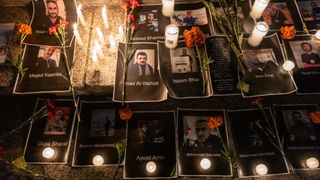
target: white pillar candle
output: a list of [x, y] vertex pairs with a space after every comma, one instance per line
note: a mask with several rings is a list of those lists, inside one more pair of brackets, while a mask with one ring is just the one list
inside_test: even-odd
[[255, 0], [255, 1], [252, 7], [250, 14], [251, 17], [255, 19], [260, 18], [263, 12], [267, 6], [270, 0]]
[[77, 14], [81, 24], [86, 27], [87, 25], [86, 21], [85, 20], [81, 11], [82, 6], [80, 3], [77, 8]]
[[50, 158], [54, 157], [55, 153], [55, 150], [54, 149], [50, 147], [45, 147], [47, 148], [43, 149], [42, 154], [43, 157], [47, 159], [52, 159]]
[[179, 29], [176, 25], [170, 24], [172, 25], [168, 25], [165, 29], [165, 46], [168, 48], [174, 48], [176, 47], [178, 43]]
[[175, 0], [162, 0], [162, 11], [163, 15], [168, 17], [172, 15], [174, 11]]
[[258, 175], [266, 175], [268, 173], [268, 169], [266, 165], [262, 164], [260, 164], [256, 166], [255, 170]]
[[254, 27], [252, 31], [248, 40], [249, 45], [250, 45], [254, 47], [258, 46], [260, 44], [264, 37], [267, 33], [269, 29], [269, 27], [266, 22], [261, 21], [257, 23]]
[[98, 33], [99, 40], [103, 46], [105, 43], [104, 36], [100, 28], [98, 26], [96, 29], [97, 35]]
[[320, 40], [320, 30], [318, 30], [315, 34], [316, 39]]
[[105, 28], [106, 29], [110, 28], [109, 27], [108, 19], [106, 11], [106, 9], [105, 5], [102, 9], [102, 16]]
[[285, 71], [291, 71], [295, 66], [294, 62], [290, 61], [291, 60], [286, 60], [284, 64], [282, 66]]
[[306, 164], [308, 168], [313, 169], [320, 167], [319, 166], [319, 162], [316, 158], [312, 157], [310, 159], [309, 157], [306, 161]]
[[101, 58], [105, 57], [104, 56], [102, 47], [96, 39], [94, 43], [95, 43], [95, 45], [94, 49], [99, 56]]
[[82, 46], [83, 44], [83, 42], [81, 38], [77, 28], [77, 24], [75, 23], [73, 26], [73, 32], [75, 37], [78, 44], [78, 45]]
[[92, 161], [95, 166], [100, 166], [104, 164], [104, 158], [100, 155], [95, 155]]
[[146, 169], [148, 173], [154, 173], [156, 171], [157, 167], [156, 163], [152, 161], [149, 161], [146, 165]]
[[116, 42], [113, 36], [111, 35], [109, 36], [110, 48], [111, 53], [112, 52], [116, 52], [117, 51]]

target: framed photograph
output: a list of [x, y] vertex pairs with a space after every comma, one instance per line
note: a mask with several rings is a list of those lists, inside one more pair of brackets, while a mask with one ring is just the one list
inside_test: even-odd
[[[128, 141], [124, 167], [124, 178], [135, 179], [143, 179], [166, 178], [172, 178], [177, 177], [176, 169], [176, 157], [175, 134], [175, 120], [174, 111], [155, 111], [145, 112], [134, 112], [129, 124], [127, 140]], [[156, 168], [148, 168], [151, 166]]]
[[[194, 109], [178, 109], [178, 126], [179, 168], [179, 176], [212, 176], [210, 177], [218, 176], [223, 176], [230, 177], [232, 173], [231, 164], [223, 158], [221, 151], [223, 151], [223, 142], [225, 146], [228, 146], [227, 133], [224, 125], [225, 117], [224, 110]], [[210, 128], [208, 125], [210, 118], [221, 118], [223, 123], [220, 127], [214, 128]], [[201, 162], [205, 162], [203, 161], [208, 161], [209, 166], [201, 166]]]
[[277, 34], [273, 34], [264, 38], [259, 46], [254, 48], [248, 44], [248, 39], [244, 38], [242, 45], [245, 63], [248, 67], [248, 71], [243, 75], [239, 76], [240, 80], [247, 84], [247, 90], [242, 89], [242, 95], [245, 97], [252, 97], [256, 96], [269, 95], [286, 94], [294, 92], [297, 90], [296, 86], [290, 73], [282, 70], [282, 65], [285, 61], [284, 53]]
[[157, 9], [152, 9], [154, 10], [142, 10], [144, 11], [140, 12], [139, 19], [139, 25], [140, 29], [145, 30], [151, 33], [155, 32], [159, 32], [159, 18], [158, 20], [159, 13]]
[[93, 159], [98, 156], [103, 159], [102, 166], [113, 166], [117, 165], [119, 161], [121, 165], [123, 159], [119, 160], [118, 157], [117, 150], [114, 144], [120, 142], [126, 138], [126, 128], [125, 121], [120, 120], [118, 112], [121, 107], [121, 104], [111, 102], [100, 99], [94, 98], [86, 98], [81, 100], [80, 105], [80, 114], [81, 120], [78, 124], [76, 132], [75, 146], [73, 155], [72, 166], [75, 167], [89, 167], [94, 166]]
[[293, 77], [298, 88], [297, 94], [316, 94], [320, 93], [320, 84], [317, 83], [320, 77], [320, 63], [319, 50], [320, 44], [316, 38], [312, 35], [298, 35], [293, 39], [288, 41], [284, 41], [284, 46], [286, 50], [287, 58], [295, 63], [295, 67], [292, 71]]
[[271, 109], [269, 108], [263, 108], [263, 110], [257, 109], [227, 110], [228, 115], [230, 123], [230, 129], [232, 136], [238, 168], [238, 173], [241, 178], [248, 177], [255, 177], [260, 175], [257, 171], [257, 166], [262, 164], [268, 168], [267, 174], [264, 176], [270, 176], [280, 174], [287, 174], [289, 173], [287, 165], [284, 158], [282, 154], [279, 150], [276, 144], [270, 138], [258, 125], [259, 124], [263, 127], [268, 127], [270, 132], [275, 135], [277, 134], [275, 126], [275, 122], [272, 116]]
[[[57, 41], [55, 36], [48, 33], [49, 28], [56, 25], [60, 23], [60, 21], [64, 20], [68, 22], [68, 24], [73, 24], [77, 22], [76, 4], [74, 0], [67, 1], [65, 0], [40, 0], [36, 1], [32, 1], [33, 13], [31, 20], [32, 34], [25, 38], [24, 43], [30, 45], [36, 45], [41, 46], [39, 45], [61, 46]], [[71, 46], [71, 43], [73, 39], [73, 31], [72, 26], [67, 26], [66, 29], [67, 34], [66, 37], [67, 42], [66, 43], [67, 46]]]
[[15, 24], [13, 23], [0, 23], [0, 64], [4, 63], [6, 59], [8, 48], [9, 42], [11, 38]]
[[178, 11], [174, 11], [173, 15], [169, 17], [171, 18], [171, 23], [176, 25], [185, 27], [199, 25], [207, 25], [208, 23], [208, 19], [205, 8], [201, 8], [201, 9], [190, 10]]
[[36, 68], [40, 69], [57, 68], [59, 67], [61, 52], [60, 48], [59, 48], [52, 46], [40, 46], [38, 56], [35, 64]]
[[296, 2], [299, 9], [300, 14], [307, 27], [309, 31], [315, 31], [319, 29], [320, 27], [320, 0], [307, 0], [301, 1], [303, 0], [297, 0]]
[[[40, 118], [41, 119], [33, 119], [33, 120], [30, 126], [28, 134], [24, 151], [24, 158], [28, 164], [67, 164], [70, 147], [71, 140], [74, 127], [75, 117], [74, 104], [73, 100], [67, 99], [50, 99], [50, 109], [48, 109], [48, 115]], [[35, 113], [48, 104], [48, 99], [37, 98], [37, 101], [34, 112]]]
[[[319, 160], [320, 156], [319, 144], [320, 140], [320, 128], [319, 124], [314, 123], [310, 116], [311, 113], [316, 111], [320, 108], [315, 104], [287, 104], [285, 105], [273, 105], [274, 113], [277, 124], [277, 128], [279, 133], [279, 138], [283, 140], [283, 145], [286, 156], [289, 164], [293, 169], [302, 170], [311, 170], [306, 163], [309, 158], [315, 158]], [[315, 168], [319, 170], [319, 167]]]
[[[147, 101], [151, 102], [162, 101], [167, 98], [167, 93], [164, 85], [159, 73], [157, 57], [158, 53], [157, 44], [150, 42], [137, 42], [131, 44], [132, 50], [135, 50], [133, 55], [128, 64], [127, 71], [127, 75], [126, 82], [123, 82], [123, 75], [124, 71], [122, 61], [122, 57], [120, 52], [118, 52], [118, 56], [115, 79], [113, 98], [114, 101], [118, 102], [122, 102], [122, 94], [123, 90], [126, 90], [126, 97], [125, 102], [136, 102]], [[119, 43], [119, 49], [123, 52], [125, 47], [123, 43]], [[126, 88], [123, 89], [123, 83], [125, 83]]]
[[294, 22], [286, 2], [271, 2], [273, 3], [269, 3], [262, 15], [264, 22], [265, 22], [269, 25], [270, 29], [278, 29], [282, 26], [286, 26], [294, 24]]

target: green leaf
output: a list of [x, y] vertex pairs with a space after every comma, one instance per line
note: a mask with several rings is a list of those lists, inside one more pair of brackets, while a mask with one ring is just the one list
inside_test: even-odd
[[249, 87], [251, 86], [243, 81], [239, 80], [237, 86], [237, 88], [243, 91], [243, 92], [248, 93], [249, 91]]
[[24, 169], [25, 170], [27, 166], [27, 164], [24, 158], [24, 156], [21, 156], [19, 157], [13, 161], [12, 162], [12, 163], [16, 168], [20, 169]]

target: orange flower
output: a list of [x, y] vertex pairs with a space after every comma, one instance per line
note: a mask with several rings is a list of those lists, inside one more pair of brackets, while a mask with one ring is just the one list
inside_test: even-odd
[[312, 121], [312, 122], [316, 124], [320, 124], [320, 111], [316, 111], [309, 113], [309, 117]]
[[185, 43], [187, 47], [191, 48], [194, 47], [195, 43], [198, 46], [200, 46], [204, 44], [205, 42], [205, 36], [204, 34], [198, 26], [194, 26], [189, 30], [186, 29], [184, 32]]
[[129, 108], [121, 108], [121, 110], [120, 108], [118, 112], [120, 116], [121, 121], [122, 120], [125, 120], [126, 121], [131, 119], [133, 113], [131, 109]]
[[283, 26], [280, 28], [281, 36], [284, 40], [285, 39], [289, 40], [294, 38], [296, 34], [296, 31], [295, 26]]
[[220, 116], [211, 116], [213, 117], [209, 117], [208, 124], [208, 126], [210, 129], [219, 127], [220, 126], [223, 124], [223, 118]]
[[27, 24], [22, 23], [18, 23], [16, 29], [16, 34], [27, 35], [31, 35], [32, 33], [32, 31], [31, 26], [30, 26]]

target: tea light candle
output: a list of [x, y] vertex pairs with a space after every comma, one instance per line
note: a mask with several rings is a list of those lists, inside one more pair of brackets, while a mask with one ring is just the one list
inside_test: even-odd
[[178, 43], [179, 29], [176, 25], [170, 24], [172, 25], [168, 25], [165, 29], [165, 46], [168, 48], [174, 48], [176, 47]]
[[109, 27], [108, 19], [106, 11], [106, 9], [105, 5], [102, 9], [102, 16], [105, 28], [106, 29], [110, 28]]
[[260, 175], [266, 175], [268, 173], [268, 169], [266, 165], [262, 164], [258, 164], [260, 165], [257, 165], [255, 169], [257, 174]]
[[263, 12], [267, 6], [270, 0], [255, 0], [255, 1], [252, 7], [250, 14], [251, 17], [255, 19], [260, 18]]
[[85, 20], [81, 11], [82, 6], [80, 3], [77, 8], [77, 14], [80, 21], [82, 25], [86, 27], [87, 25], [86, 21]]
[[175, 0], [162, 0], [162, 11], [163, 15], [168, 17], [172, 15], [174, 11], [174, 8]]
[[77, 28], [77, 24], [75, 23], [73, 26], [73, 32], [77, 42], [81, 47], [83, 44], [83, 42], [81, 38]]
[[95, 155], [92, 161], [92, 162], [95, 166], [99, 166], [103, 165], [104, 161], [104, 158], [100, 155]]
[[319, 166], [319, 162], [316, 158], [312, 157], [310, 159], [309, 157], [306, 161], [306, 164], [308, 168], [313, 169], [320, 167]]
[[156, 163], [152, 161], [149, 161], [146, 165], [146, 169], [148, 173], [154, 173], [156, 171], [157, 167]]
[[112, 52], [116, 52], [117, 51], [116, 44], [114, 37], [111, 35], [109, 36], [110, 48], [111, 53]]
[[264, 37], [267, 33], [269, 29], [269, 27], [266, 22], [261, 21], [257, 23], [254, 27], [253, 31], [252, 31], [248, 40], [249, 45], [253, 46], [254, 47], [258, 46], [260, 44]]
[[51, 159], [55, 154], [55, 150], [54, 149], [50, 147], [45, 147], [47, 148], [43, 149], [42, 154], [43, 157], [47, 159]]
[[285, 61], [285, 62], [282, 66], [285, 71], [291, 71], [295, 66], [294, 62], [293, 62], [289, 60]]
[[203, 158], [200, 162], [200, 167], [204, 170], [206, 170], [210, 168], [211, 166], [211, 161], [207, 158]]
[[319, 30], [314, 34], [316, 35], [314, 35], [316, 39], [320, 40], [320, 30]]
[[97, 26], [96, 31], [97, 33], [100, 41], [103, 46], [105, 42], [103, 33], [102, 32], [100, 28], [98, 27]]

